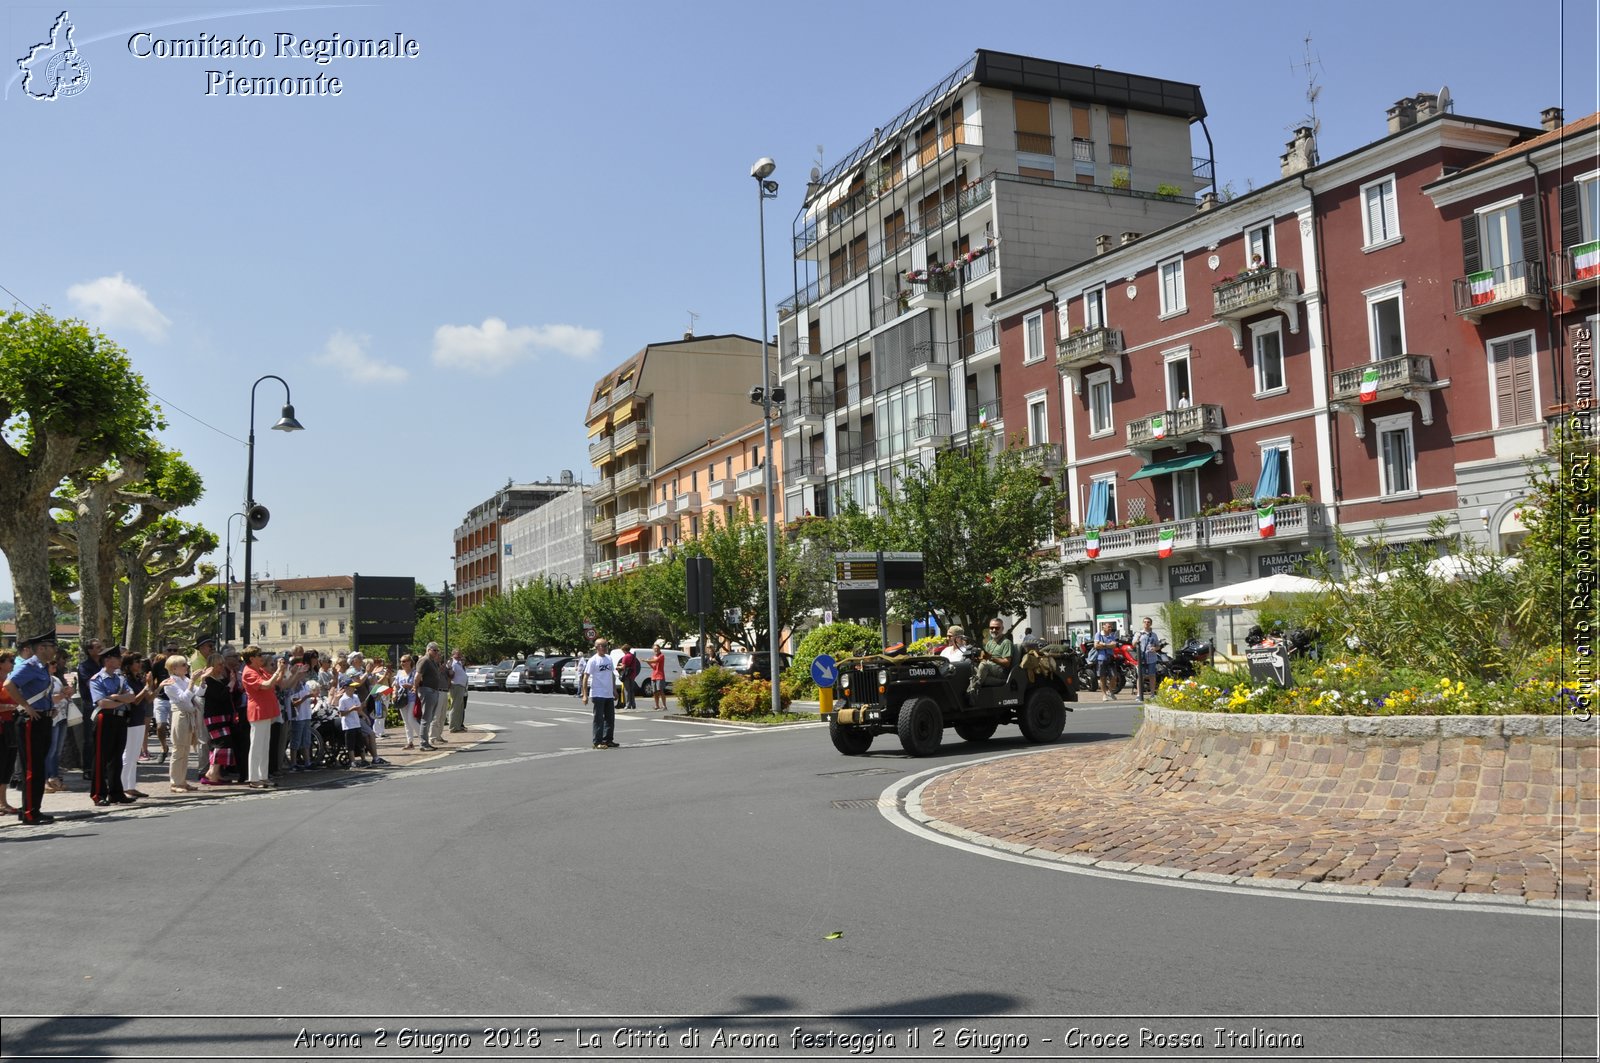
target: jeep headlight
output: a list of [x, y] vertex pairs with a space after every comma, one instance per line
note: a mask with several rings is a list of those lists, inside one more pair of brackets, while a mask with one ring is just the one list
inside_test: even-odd
[[851, 683], [851, 678], [849, 674], [845, 673], [839, 677], [839, 686], [844, 692], [848, 693]]

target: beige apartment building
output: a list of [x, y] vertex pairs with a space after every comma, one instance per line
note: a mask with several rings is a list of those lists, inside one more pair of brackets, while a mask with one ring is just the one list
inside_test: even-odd
[[[252, 580], [251, 632], [241, 632], [236, 645], [256, 644], [269, 651], [280, 652], [297, 645], [326, 653], [336, 653], [350, 649], [353, 620], [353, 577], [348, 575]], [[228, 609], [242, 618], [243, 584], [235, 583], [229, 586]]]
[[[591, 566], [591, 578], [603, 579], [645, 563], [653, 547], [649, 515], [656, 472], [748, 423], [754, 410], [748, 393], [761, 383], [761, 341], [738, 335], [690, 336], [674, 341], [648, 345], [597, 381], [586, 416], [590, 458], [598, 479], [588, 492], [597, 508], [590, 534], [601, 555]], [[705, 503], [701, 495], [689, 491], [681, 500], [683, 524]]]
[[[759, 519], [765, 516], [764, 459], [766, 455], [761, 421], [757, 420], [707, 442], [660, 467], [651, 478], [650, 501], [646, 517], [653, 534], [653, 547], [648, 554], [624, 554], [618, 565], [623, 572], [647, 560], [660, 560], [674, 544], [697, 537], [711, 519], [725, 525], [739, 508]], [[773, 439], [774, 492], [776, 519], [784, 520], [782, 484], [776, 473], [781, 469], [779, 437], [775, 425]]]

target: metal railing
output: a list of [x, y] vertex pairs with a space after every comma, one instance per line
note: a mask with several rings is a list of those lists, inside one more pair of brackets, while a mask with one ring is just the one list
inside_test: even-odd
[[917, 440], [932, 440], [936, 441], [948, 439], [951, 434], [951, 419], [948, 413], [919, 414], [912, 422], [912, 439]]
[[1072, 142], [1072, 157], [1075, 162], [1085, 162], [1092, 163], [1094, 159], [1094, 141], [1080, 138], [1074, 138]]
[[1112, 165], [1121, 166], [1131, 166], [1131, 147], [1127, 145], [1110, 144], [1109, 149], [1109, 160]]
[[786, 483], [795, 482], [808, 477], [821, 476], [825, 474], [825, 465], [822, 459], [808, 458], [798, 458], [786, 465], [783, 470], [783, 479]]
[[1201, 187], [1205, 187], [1214, 184], [1214, 167], [1212, 159], [1200, 157], [1191, 157], [1192, 176]]
[[927, 235], [947, 222], [989, 200], [992, 196], [993, 182], [988, 179], [981, 179], [962, 190], [954, 197], [924, 211], [919, 215], [915, 228]]
[[841, 451], [839, 457], [839, 464], [841, 469], [865, 464], [876, 461], [878, 456], [877, 439], [861, 441]]
[[1458, 314], [1472, 315], [1487, 312], [1504, 305], [1542, 298], [1545, 293], [1545, 272], [1541, 262], [1517, 262], [1480, 272], [1453, 281], [1455, 307]]
[[1048, 155], [1054, 155], [1054, 137], [1050, 134], [1044, 134], [1033, 132], [1018, 131], [1015, 132], [1017, 147], [1017, 151], [1035, 154]]
[[796, 398], [790, 402], [791, 416], [803, 419], [818, 418], [835, 409], [834, 394], [831, 390], [820, 390]]

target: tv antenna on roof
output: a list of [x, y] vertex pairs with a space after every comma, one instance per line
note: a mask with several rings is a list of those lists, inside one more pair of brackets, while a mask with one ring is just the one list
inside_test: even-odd
[[1313, 157], [1310, 161], [1314, 166], [1317, 161], [1315, 154], [1315, 145], [1320, 135], [1320, 120], [1317, 115], [1317, 105], [1322, 89], [1317, 82], [1319, 74], [1324, 68], [1319, 56], [1312, 52], [1312, 37], [1309, 31], [1303, 39], [1304, 47], [1304, 59], [1298, 63], [1291, 61], [1291, 71], [1298, 69], [1304, 71], [1306, 78], [1305, 98], [1308, 104], [1308, 113], [1299, 124], [1311, 128], [1313, 140]]
[[688, 333], [694, 336], [697, 321], [701, 315], [689, 309], [687, 312], [689, 319]]
[[825, 162], [824, 147], [821, 143], [816, 146], [816, 158], [815, 162], [816, 166], [819, 170], [823, 168]]

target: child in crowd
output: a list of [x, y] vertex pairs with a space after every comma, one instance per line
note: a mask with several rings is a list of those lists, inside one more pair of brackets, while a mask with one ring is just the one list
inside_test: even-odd
[[311, 754], [312, 716], [320, 701], [320, 684], [315, 681], [301, 683], [291, 692], [289, 702], [290, 745], [291, 759], [290, 772], [312, 771]]
[[368, 767], [366, 738], [362, 726], [363, 703], [367, 688], [365, 679], [357, 679], [349, 684], [337, 707], [340, 717], [347, 748], [350, 752], [353, 767]]

